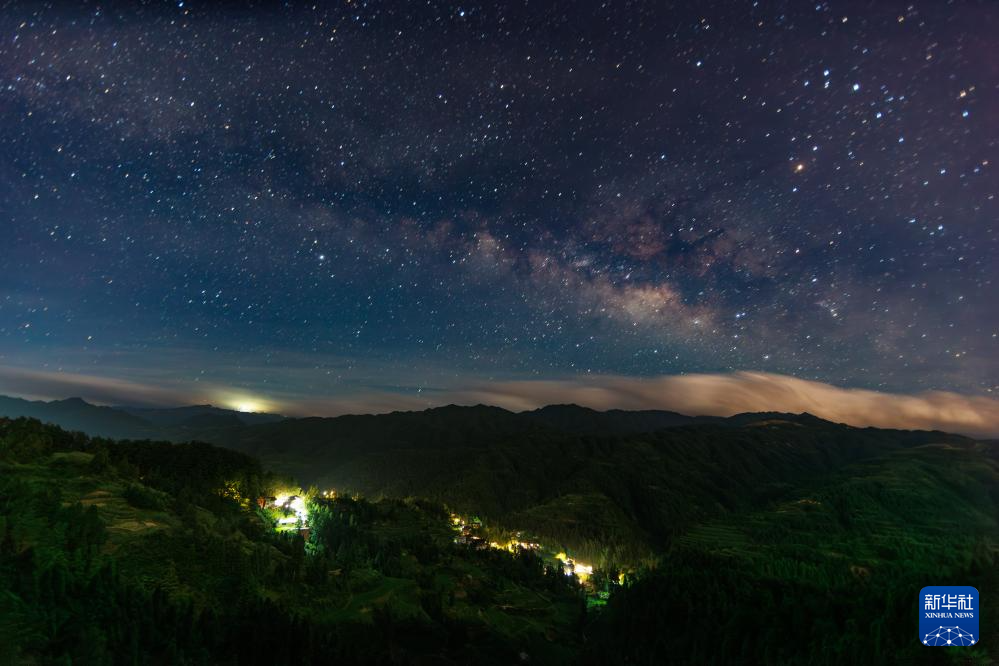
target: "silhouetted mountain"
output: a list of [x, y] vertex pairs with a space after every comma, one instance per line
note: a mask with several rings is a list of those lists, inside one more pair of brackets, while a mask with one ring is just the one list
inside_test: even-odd
[[[795, 487], [859, 462], [930, 443], [944, 443], [960, 449], [974, 446], [973, 440], [947, 434], [858, 428], [831, 423], [808, 414], [741, 414], [729, 419], [684, 417], [667, 413], [596, 412], [573, 406], [559, 406], [518, 415], [495, 407], [448, 407], [420, 412], [398, 412], [386, 415], [299, 419], [226, 431], [215, 442], [261, 458], [268, 467], [293, 475], [308, 484], [360, 491], [368, 496], [425, 496], [465, 511], [477, 511], [497, 524], [529, 530], [572, 547], [597, 562], [633, 563], [668, 544], [693, 521], [750, 509], [782, 496]], [[677, 420], [690, 424], [655, 428]]]
[[623, 410], [599, 411], [573, 404], [547, 406], [521, 414], [557, 430], [570, 433], [599, 435], [650, 432], [665, 428], [696, 423], [699, 419], [670, 411], [654, 410], [627, 411]]
[[[221, 408], [206, 404], [172, 408], [160, 408], [121, 406], [114, 408], [144, 419], [158, 426], [165, 427], [222, 427], [225, 423], [229, 426], [252, 425], [280, 421], [286, 417], [275, 414], [243, 412]], [[215, 419], [202, 417], [224, 417]]]
[[340, 459], [391, 449], [419, 448], [423, 449], [476, 447], [486, 442], [547, 429], [544, 425], [501, 408], [485, 406], [463, 407], [451, 405], [418, 412], [395, 412], [377, 415], [348, 415], [330, 418], [310, 417], [251, 426], [222, 434], [211, 441], [269, 459], [287, 454], [299, 460], [305, 467], [325, 464], [330, 456]]
[[[307, 493], [250, 457], [202, 443], [92, 440], [26, 419], [0, 422], [0, 596], [6, 603], [0, 652], [11, 644], [34, 663], [76, 663], [75, 655], [132, 653], [142, 663], [179, 663], [178, 654], [193, 654], [195, 663], [299, 663], [369, 663], [389, 645], [398, 663], [516, 663], [527, 649], [534, 663], [653, 664], [682, 654], [686, 663], [919, 663], [927, 652], [912, 636], [912, 597], [927, 580], [956, 580], [979, 588], [984, 608], [998, 604], [999, 462], [996, 444], [942, 433], [854, 428], [803, 414], [751, 414], [623, 435], [576, 434], [539, 423], [535, 416], [486, 407], [448, 407], [420, 412], [289, 421], [218, 429], [234, 448], [254, 448], [307, 481], [363, 492], [369, 499]], [[253, 500], [286, 492], [312, 496], [309, 530], [281, 532], [282, 512]], [[581, 591], [560, 569], [544, 565], [559, 552], [596, 567], [585, 599], [605, 608], [583, 613]], [[451, 529], [453, 511], [482, 526], [478, 547]], [[74, 400], [44, 404], [50, 412], [91, 414], [98, 407]], [[205, 412], [192, 418], [220, 424], [229, 417]], [[702, 617], [724, 618], [723, 635]], [[629, 584], [612, 585], [623, 567]], [[668, 638], [647, 650], [649, 635]], [[521, 550], [511, 544], [527, 540], [538, 545]], [[598, 412], [590, 428], [605, 428]], [[579, 408], [557, 407], [560, 417]]]
[[778, 422], [796, 423], [800, 425], [816, 425], [830, 422], [806, 412], [797, 414], [778, 412], [746, 412], [727, 417], [698, 417], [698, 421], [722, 423], [733, 426], [740, 426]]
[[202, 430], [239, 428], [246, 425], [236, 414], [226, 414], [204, 413], [192, 416], [180, 422], [177, 427], [185, 429]]
[[31, 401], [4, 396], [0, 396], [0, 416], [12, 417], [27, 416], [58, 425], [67, 430], [83, 431], [93, 436], [101, 436], [119, 438], [147, 438], [156, 435], [156, 429], [149, 421], [113, 408], [93, 405], [79, 398], [73, 398], [48, 402], [42, 401]]
[[74, 399], [49, 403], [4, 399], [4, 414], [30, 416], [86, 433], [128, 438], [207, 441], [258, 457], [269, 467], [309, 484], [363, 492], [371, 496], [425, 496], [465, 511], [478, 511], [500, 525], [519, 526], [564, 543], [600, 562], [632, 563], [665, 546], [692, 521], [749, 509], [781, 496], [797, 485], [832, 473], [851, 464], [933, 442], [968, 448], [973, 440], [945, 434], [856, 428], [830, 423], [812, 415], [773, 412], [741, 414], [729, 418], [685, 416], [669, 412], [600, 412], [573, 405], [558, 405], [519, 414], [490, 406], [449, 406], [417, 412], [292, 419], [243, 426], [240, 413], [204, 406], [165, 410], [134, 410], [132, 414]]
[[518, 413], [483, 405], [468, 407], [453, 405], [420, 411], [372, 415], [351, 415], [328, 418], [314, 417], [291, 419], [276, 414], [239, 412], [208, 405], [162, 408], [125, 406], [109, 407], [92, 405], [79, 397], [46, 402], [0, 396], [0, 416], [27, 416], [92, 435], [139, 439], [156, 438], [172, 441], [199, 439], [221, 443], [232, 442], [265, 455], [272, 439], [294, 443], [295, 449], [302, 450], [334, 444], [339, 447], [367, 449], [372, 441], [378, 445], [409, 446], [470, 445], [518, 433], [543, 430], [578, 435], [604, 436], [646, 433], [674, 427], [701, 424], [740, 426], [756, 422], [779, 421], [814, 424], [824, 421], [809, 414], [788, 414], [775, 412], [739, 414], [728, 418], [703, 416], [692, 417], [664, 410], [617, 410], [599, 411], [573, 404], [554, 405]]
[[52, 401], [32, 401], [0, 395], [0, 417], [29, 417], [60, 426], [65, 429], [85, 432], [89, 435], [128, 439], [161, 439], [171, 441], [188, 441], [194, 439], [213, 441], [219, 438], [221, 432], [257, 424], [274, 423], [284, 420], [284, 416], [261, 413], [246, 413], [204, 405], [174, 408], [120, 407], [96, 406], [78, 397]]

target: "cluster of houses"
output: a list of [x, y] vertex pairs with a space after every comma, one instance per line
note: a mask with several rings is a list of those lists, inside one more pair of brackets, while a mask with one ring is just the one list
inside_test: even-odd
[[476, 517], [471, 518], [467, 523], [463, 517], [453, 514], [451, 516], [452, 525], [457, 534], [454, 540], [457, 544], [471, 547], [476, 549], [483, 550], [489, 547], [489, 543], [481, 536], [482, 524], [480, 519]]
[[[481, 520], [474, 516], [468, 519], [451, 513], [451, 525], [456, 534], [453, 542], [478, 550], [495, 549], [514, 553], [524, 550], [533, 551], [560, 562], [566, 575], [574, 575], [584, 583], [593, 575], [593, 566], [576, 561], [564, 552], [546, 554], [539, 543], [523, 539], [523, 533], [517, 532], [506, 544], [487, 540], [484, 536], [484, 527]], [[276, 529], [280, 532], [296, 531], [308, 540], [310, 532], [308, 506], [303, 496], [290, 494], [282, 494], [277, 496], [262, 496], [257, 498], [257, 504], [261, 509], [270, 510], [278, 514]], [[337, 498], [336, 490], [328, 490], [311, 499], [315, 503], [331, 503]]]
[[564, 571], [568, 575], [575, 575], [581, 582], [585, 583], [593, 573], [593, 566], [581, 563], [568, 556], [564, 552], [560, 552], [554, 557], [562, 563]]
[[[280, 532], [297, 531], [308, 541], [310, 530], [308, 508], [305, 497], [295, 494], [282, 494], [277, 496], [261, 496], [257, 498], [257, 505], [262, 509], [273, 511], [278, 514], [276, 529]], [[336, 497], [336, 491], [326, 491], [311, 500], [316, 503], [332, 502]]]
[[489, 548], [505, 550], [515, 552], [519, 549], [538, 551], [542, 548], [539, 543], [522, 540], [522, 532], [514, 533], [514, 538], [504, 544], [493, 541], [488, 541], [482, 536], [483, 524], [479, 518], [473, 517], [467, 521], [459, 515], [452, 514], [451, 519], [453, 527], [458, 534], [455, 538], [455, 543], [472, 546], [481, 549]]
[[[528, 550], [541, 553], [543, 549], [538, 542], [524, 540], [522, 533], [518, 532], [507, 543], [501, 543], [494, 541], [489, 541], [482, 536], [483, 526], [480, 518], [474, 517], [467, 520], [456, 514], [451, 514], [452, 526], [456, 532], [455, 543], [482, 550], [489, 549], [505, 550], [512, 553], [522, 550]], [[585, 583], [593, 573], [593, 566], [579, 562], [570, 557], [564, 552], [559, 552], [552, 557], [561, 563], [566, 575], [574, 575]]]

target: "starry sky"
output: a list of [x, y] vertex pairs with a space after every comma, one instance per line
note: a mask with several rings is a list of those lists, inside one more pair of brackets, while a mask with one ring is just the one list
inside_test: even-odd
[[999, 384], [999, 262], [999, 56], [999, 7], [991, 2], [730, 2], [316, 3], [9, 4], [0, 17], [0, 389], [9, 394], [163, 404], [202, 401], [283, 409], [286, 413], [338, 413], [476, 400], [527, 407], [568, 395], [603, 406], [658, 406], [656, 399], [634, 400], [635, 391], [683, 376], [873, 391], [870, 395], [947, 396], [994, 410]]

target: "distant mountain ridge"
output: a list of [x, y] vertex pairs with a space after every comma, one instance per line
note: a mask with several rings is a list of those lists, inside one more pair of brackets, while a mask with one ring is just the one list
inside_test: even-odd
[[188, 426], [196, 426], [200, 424], [211, 427], [223, 426], [227, 423], [238, 425], [254, 425], [279, 421], [286, 418], [280, 415], [266, 413], [244, 412], [221, 408], [208, 404], [169, 408], [161, 408], [122, 406], [116, 406], [115, 409], [143, 419], [157, 426], [165, 427]]
[[[491, 436], [544, 429], [579, 435], [622, 435], [653, 432], [667, 428], [700, 424], [742, 425], [749, 422], [776, 419], [788, 421], [821, 420], [814, 416], [772, 412], [739, 414], [731, 417], [691, 416], [664, 410], [597, 410], [573, 404], [556, 404], [518, 413], [487, 405], [464, 406], [450, 405], [419, 411], [405, 411], [377, 414], [290, 418], [276, 414], [243, 412], [221, 408], [208, 404], [169, 408], [94, 405], [78, 397], [49, 401], [34, 401], [0, 395], [0, 416], [14, 417], [25, 416], [91, 435], [128, 439], [152, 438], [179, 441], [202, 438], [212, 442], [240, 440], [252, 443], [269, 434], [291, 428], [311, 440], [326, 441], [332, 432], [334, 439], [374, 436], [402, 441], [412, 439], [454, 442], [462, 436], [487, 435]], [[235, 431], [245, 427], [262, 427], [261, 431], [253, 431], [236, 436]]]
[[665, 428], [692, 424], [698, 422], [700, 418], [662, 410], [647, 410], [629, 411], [616, 409], [604, 411], [600, 411], [572, 404], [548, 405], [522, 414], [559, 430], [581, 434], [623, 434], [631, 432], [651, 432]]
[[[936, 432], [851, 428], [803, 414], [762, 413], [676, 425], [649, 433], [607, 435], [560, 432], [531, 413], [514, 414], [494, 407], [450, 407], [422, 412], [283, 421], [235, 428], [234, 446], [257, 446], [278, 461], [373, 489], [367, 502], [342, 493], [312, 524], [308, 554], [302, 536], [275, 540], [270, 516], [232, 501], [229, 488], [248, 499], [277, 492], [278, 480], [251, 457], [203, 444], [93, 440], [27, 420], [0, 420], [0, 533], [4, 532], [0, 586], [8, 648], [12, 637], [42, 656], [24, 663], [51, 663], [43, 646], [89, 625], [79, 644], [88, 647], [97, 627], [107, 625], [116, 650], [161, 644], [168, 652], [143, 654], [150, 663], [173, 662], [180, 639], [190, 640], [198, 663], [242, 648], [239, 663], [257, 663], [261, 627], [281, 641], [266, 663], [288, 661], [288, 645], [313, 646], [330, 617], [352, 637], [381, 617], [389, 634], [423, 647], [426, 634], [447, 638], [416, 663], [436, 663], [451, 640], [472, 640], [493, 655], [504, 642], [483, 641], [484, 632], [510, 637], [513, 652], [495, 663], [516, 663], [529, 630], [542, 647], [576, 635], [593, 657], [567, 664], [663, 663], [640, 652], [626, 662], [617, 657], [652, 634], [668, 638], [666, 661], [680, 639], [687, 654], [709, 655], [692, 663], [768, 663], [776, 653], [791, 663], [896, 663], [884, 656], [909, 650], [897, 663], [916, 663], [923, 647], [911, 638], [911, 591], [945, 573], [982, 591], [982, 605], [995, 606], [999, 492], [999, 445]], [[567, 578], [492, 549], [457, 548], [448, 513], [483, 517], [482, 535], [498, 543], [534, 541], [596, 569], [588, 599], [602, 586], [611, 597], [601, 611], [582, 616], [578, 591], [571, 588], [557, 610], [549, 602]], [[815, 662], [811, 640], [787, 640], [788, 628], [800, 625], [851, 630], [850, 640], [816, 641], [832, 658]], [[599, 415], [575, 406], [556, 406], [540, 416], [581, 429], [608, 429]], [[725, 621], [725, 640], [689, 617], [690, 600]], [[196, 409], [173, 423], [229, 421], [229, 415]], [[81, 400], [41, 403], [63, 414], [93, 413]], [[192, 601], [218, 610], [202, 625], [191, 621]], [[363, 634], [355, 644], [378, 653], [386, 642], [378, 635]], [[473, 619], [466, 629], [442, 634], [436, 627], [452, 627], [462, 617]], [[419, 623], [404, 632], [389, 610]], [[96, 577], [83, 553], [109, 566]], [[612, 414], [615, 428], [637, 427], [621, 414]], [[450, 663], [487, 663], [464, 652]], [[628, 585], [608, 588], [623, 567]], [[670, 417], [645, 414], [641, 422], [659, 424]], [[15, 409], [43, 409], [24, 400]], [[872, 635], [882, 651], [870, 657]], [[268, 606], [250, 600], [265, 593]], [[334, 606], [336, 615], [314, 612]], [[338, 641], [335, 658], [346, 659]]]
[[114, 407], [94, 405], [78, 397], [49, 401], [36, 401], [0, 395], [0, 417], [29, 417], [57, 425], [67, 430], [82, 431], [89, 435], [125, 439], [160, 439], [175, 441], [211, 438], [212, 432], [277, 421], [286, 418], [276, 414], [246, 413], [205, 405], [200, 405], [176, 408], [156, 408], [121, 406]]
[[72, 398], [47, 402], [0, 396], [0, 416], [13, 417], [26, 416], [57, 425], [67, 430], [82, 431], [90, 435], [121, 438], [146, 438], [156, 436], [156, 429], [151, 423], [144, 419], [115, 408], [93, 405], [79, 398]]
[[243, 414], [206, 406], [162, 410], [101, 408], [77, 399], [46, 403], [0, 398], [0, 415], [29, 416], [91, 434], [129, 438], [181, 441], [200, 440], [257, 457], [268, 468], [294, 477], [304, 484], [379, 497], [425, 497], [459, 511], [475, 512], [498, 526], [544, 536], [600, 563], [633, 565], [666, 548], [694, 523], [765, 507], [852, 466], [873, 461], [888, 465], [906, 450], [921, 458], [927, 447], [940, 447], [977, 460], [991, 457], [989, 446], [966, 437], [937, 432], [858, 428], [826, 421], [813, 415], [772, 412], [739, 414], [729, 417], [692, 417], [665, 411], [598, 411], [575, 405], [556, 405], [519, 413], [492, 406], [446, 406], [419, 411], [320, 418], [258, 417], [246, 424]]
[[667, 547], [694, 522], [737, 513], [774, 502], [850, 466], [937, 444], [978, 457], [978, 443], [968, 438], [936, 432], [857, 428], [825, 421], [810, 414], [763, 413], [718, 417], [687, 417], [666, 412], [606, 413], [567, 404], [519, 414], [488, 406], [457, 407], [453, 405], [424, 411], [329, 418], [295, 419], [226, 431], [214, 443], [260, 458], [268, 468], [295, 476], [307, 485], [359, 492], [367, 496], [426, 497], [460, 511], [475, 512], [501, 527], [526, 531], [566, 545], [588, 561], [634, 564]]

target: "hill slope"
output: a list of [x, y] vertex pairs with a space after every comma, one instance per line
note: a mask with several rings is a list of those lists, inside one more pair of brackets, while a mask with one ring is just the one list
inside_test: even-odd
[[[979, 645], [956, 654], [925, 650], [914, 638], [914, 595], [926, 583], [976, 585], [987, 617], [999, 604], [999, 454], [995, 445], [940, 434], [863, 430], [770, 418], [746, 419], [741, 427], [691, 426], [628, 438], [575, 438], [542, 430], [483, 447], [435, 442], [458, 457], [426, 462], [427, 467], [454, 465], [455, 487], [465, 498], [502, 488], [496, 512], [511, 527], [533, 525], [569, 542], [582, 533], [598, 540], [610, 529], [655, 551], [622, 588], [609, 585], [616, 572], [597, 569], [590, 585], [611, 593], [585, 613], [574, 581], [547, 567], [530, 552], [477, 551], [455, 545], [447, 512], [429, 501], [340, 499], [314, 505], [309, 538], [274, 531], [271, 515], [250, 500], [287, 484], [245, 455], [204, 444], [96, 441], [32, 421], [0, 419], [0, 660], [15, 663], [114, 663], [124, 655], [143, 663], [513, 663], [527, 658], [537, 663], [635, 664], [674, 663], [930, 663], [954, 655], [985, 664], [999, 636], [987, 624]], [[608, 563], [633, 553], [622, 547], [596, 554]]]
[[176, 408], [112, 407], [93, 405], [80, 398], [49, 401], [32, 401], [0, 395], [0, 417], [13, 418], [26, 417], [57, 425], [67, 430], [84, 432], [89, 435], [125, 439], [157, 439], [169, 441], [210, 440], [218, 437], [220, 432], [237, 429], [250, 425], [279, 422], [285, 418], [279, 415], [260, 413], [246, 413], [205, 405], [200, 405]]
[[276, 422], [285, 418], [276, 414], [244, 412], [220, 408], [212, 405], [193, 405], [184, 407], [170, 408], [161, 408], [120, 406], [115, 409], [143, 419], [159, 427], [183, 427], [196, 428], [201, 426], [216, 427], [220, 425], [237, 426]]
[[498, 527], [526, 532], [576, 553], [581, 559], [603, 565], [633, 567], [653, 559], [696, 521], [762, 508], [849, 465], [929, 443], [972, 448], [972, 440], [944, 434], [853, 428], [827, 422], [807, 414], [741, 414], [729, 418], [689, 417], [669, 412], [599, 412], [572, 405], [558, 405], [519, 414], [492, 407], [447, 407], [416, 412], [322, 418], [286, 419], [257, 414], [248, 425], [240, 414], [205, 406], [167, 410], [118, 410], [96, 407], [77, 400], [45, 403], [6, 400], [7, 411], [27, 410], [100, 434], [124, 433], [129, 438], [202, 439], [260, 458], [267, 467], [321, 487], [360, 491], [368, 496], [427, 497], [464, 512], [477, 512]]
[[45, 422], [56, 424], [65, 429], [85, 432], [93, 436], [102, 436], [120, 438], [141, 438], [154, 436], [157, 430], [152, 423], [142, 418], [114, 408], [93, 405], [79, 398], [73, 398], [48, 402], [42, 401], [32, 401], [4, 396], [0, 396], [0, 417], [15, 418], [22, 417], [35, 418]]
[[530, 532], [560, 544], [597, 563], [633, 566], [665, 548], [694, 521], [763, 506], [850, 464], [930, 443], [942, 443], [961, 448], [975, 447], [973, 440], [947, 434], [854, 428], [827, 422], [809, 415], [740, 415], [731, 419], [666, 428], [650, 433], [604, 436], [565, 433], [537, 420], [536, 413], [519, 415], [490, 408], [449, 408], [427, 412], [291, 421], [233, 431], [223, 444], [262, 458], [267, 465], [323, 487], [357, 490], [369, 495], [428, 497], [464, 511], [477, 511], [497, 524]]
[[194, 664], [411, 663], [515, 663], [521, 652], [542, 663], [570, 663], [578, 653], [583, 606], [577, 583], [532, 555], [473, 550], [455, 544], [447, 512], [431, 503], [341, 498], [312, 507], [310, 535], [275, 532], [272, 512], [260, 509], [252, 498], [276, 492], [284, 481], [266, 473], [252, 457], [203, 444], [96, 441], [33, 421], [0, 419], [0, 663], [190, 663]]

